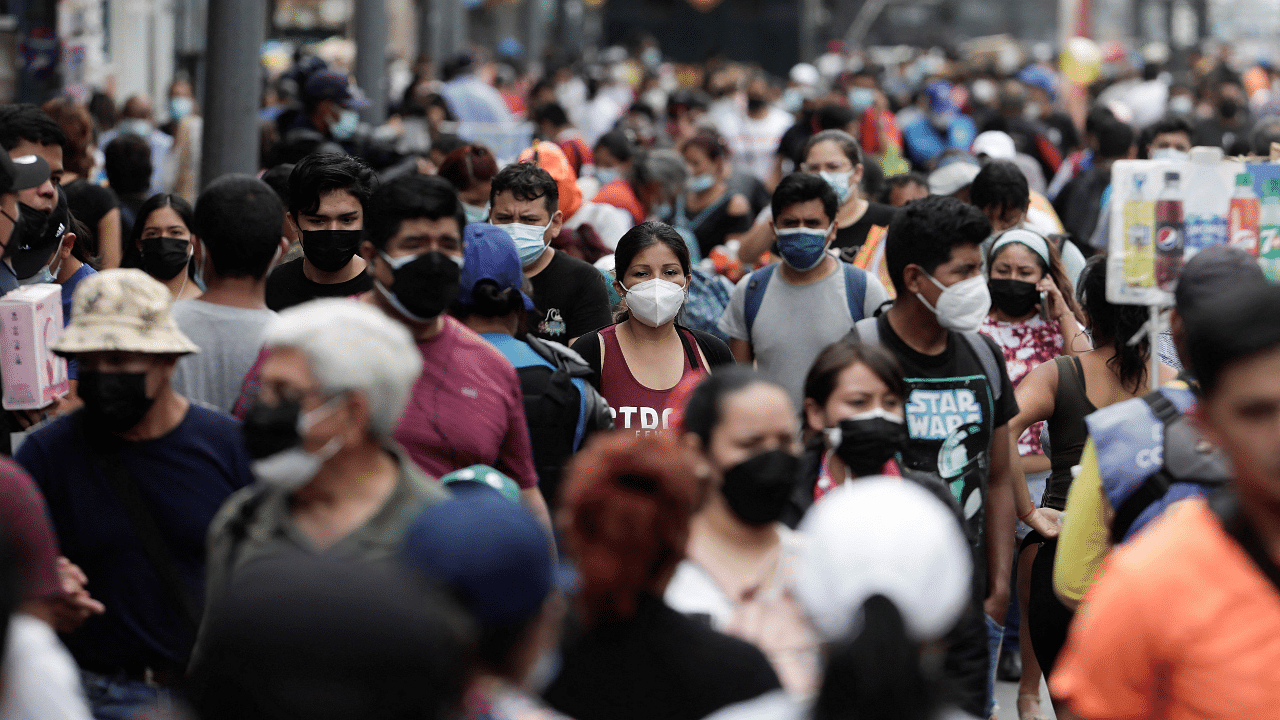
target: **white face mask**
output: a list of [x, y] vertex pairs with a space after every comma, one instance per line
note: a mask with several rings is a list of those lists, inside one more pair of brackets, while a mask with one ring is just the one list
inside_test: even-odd
[[1189, 153], [1174, 147], [1166, 147], [1151, 150], [1150, 160], [1160, 160], [1176, 162], [1184, 162], [1189, 160]]
[[[254, 476], [262, 483], [291, 492], [304, 486], [314, 478], [325, 462], [341, 450], [345, 442], [341, 436], [335, 436], [318, 451], [313, 453], [304, 449], [301, 444], [252, 462], [251, 467]], [[311, 427], [335, 412], [345, 400], [345, 396], [340, 396], [298, 418], [298, 434], [304, 438]]]
[[642, 323], [656, 328], [674, 320], [686, 300], [685, 287], [666, 280], [655, 278], [637, 284], [626, 290], [625, 294], [628, 310]]
[[931, 306], [921, 293], [915, 295], [937, 316], [938, 323], [944, 328], [960, 332], [976, 332], [990, 309], [991, 301], [986, 278], [981, 274], [946, 287], [932, 276], [926, 274], [933, 283], [943, 291], [937, 301], [937, 308]]
[[853, 171], [839, 172], [833, 172], [823, 171], [818, 174], [831, 186], [837, 197], [838, 204], [841, 205], [849, 198], [852, 188], [851, 186]]
[[545, 234], [550, 228], [553, 221], [549, 221], [547, 225], [541, 226], [518, 223], [513, 223], [497, 225], [509, 234], [516, 246], [523, 267], [528, 267], [539, 259], [546, 250]]

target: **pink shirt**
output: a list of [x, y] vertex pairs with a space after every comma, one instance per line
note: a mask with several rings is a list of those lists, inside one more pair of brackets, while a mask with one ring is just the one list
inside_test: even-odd
[[[1046, 321], [1036, 314], [1029, 321], [1013, 323], [996, 321], [990, 316], [985, 318], [979, 331], [990, 336], [1002, 349], [1011, 383], [1016, 388], [1027, 374], [1037, 366], [1063, 354], [1064, 340], [1058, 321]], [[1019, 455], [1044, 455], [1040, 440], [1040, 434], [1043, 423], [1037, 422], [1028, 428], [1018, 439]]]
[[476, 464], [488, 465], [510, 476], [524, 489], [537, 486], [537, 479], [523, 405], [523, 393], [514, 367], [497, 349], [452, 317], [445, 316], [442, 332], [418, 345], [425, 368], [416, 383], [393, 439], [406, 449], [418, 466], [434, 478]]

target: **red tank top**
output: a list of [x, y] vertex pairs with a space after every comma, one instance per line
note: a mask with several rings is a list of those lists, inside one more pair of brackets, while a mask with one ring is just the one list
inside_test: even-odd
[[616, 335], [617, 324], [600, 330], [599, 335], [604, 340], [605, 354], [601, 369], [601, 395], [609, 402], [614, 416], [615, 428], [619, 430], [633, 431], [638, 435], [660, 435], [668, 426], [674, 412], [671, 402], [674, 390], [690, 375], [701, 371], [691, 365], [689, 355], [685, 352], [681, 380], [667, 390], [655, 390], [642, 385], [633, 375], [624, 357]]

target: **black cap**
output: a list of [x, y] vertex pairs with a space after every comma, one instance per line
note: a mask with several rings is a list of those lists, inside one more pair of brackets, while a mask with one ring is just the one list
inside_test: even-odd
[[14, 230], [7, 248], [7, 254], [17, 278], [24, 280], [38, 273], [50, 260], [70, 228], [70, 217], [66, 195], [59, 186], [57, 190], [58, 201], [53, 211], [47, 214], [31, 208], [23, 208], [18, 226]]
[[10, 193], [39, 186], [50, 177], [50, 169], [47, 163], [37, 155], [26, 155], [12, 160], [7, 153], [0, 151], [0, 193]]

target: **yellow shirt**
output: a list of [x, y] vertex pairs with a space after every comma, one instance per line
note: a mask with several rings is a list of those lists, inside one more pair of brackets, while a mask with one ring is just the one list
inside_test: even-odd
[[1059, 538], [1054, 569], [1054, 588], [1060, 596], [1078, 603], [1083, 599], [1092, 585], [1099, 568], [1111, 547], [1109, 531], [1113, 511], [1104, 493], [1097, 461], [1097, 452], [1094, 440], [1090, 437], [1082, 454], [1079, 473], [1071, 484], [1064, 512], [1065, 516]]

